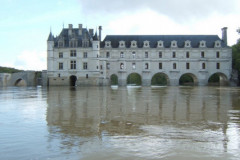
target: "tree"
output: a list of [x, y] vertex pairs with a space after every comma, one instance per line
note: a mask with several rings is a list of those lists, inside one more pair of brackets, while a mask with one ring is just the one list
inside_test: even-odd
[[[232, 68], [238, 71], [239, 74], [240, 72], [240, 40], [239, 38], [236, 44], [232, 46]], [[237, 31], [240, 35], [240, 27]]]

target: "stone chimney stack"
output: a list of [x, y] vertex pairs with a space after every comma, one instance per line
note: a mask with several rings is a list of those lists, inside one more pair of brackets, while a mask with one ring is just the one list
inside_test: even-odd
[[79, 30], [78, 34], [81, 35], [82, 35], [82, 24], [79, 24]]
[[101, 38], [102, 26], [99, 26], [99, 40], [101, 43]]
[[68, 35], [72, 35], [72, 33], [73, 25], [71, 24], [69, 24]]
[[89, 33], [93, 38], [94, 32], [94, 30], [93, 29], [89, 29]]
[[224, 41], [225, 45], [229, 44], [227, 42], [227, 27], [223, 27], [225, 28], [222, 28], [222, 40]]

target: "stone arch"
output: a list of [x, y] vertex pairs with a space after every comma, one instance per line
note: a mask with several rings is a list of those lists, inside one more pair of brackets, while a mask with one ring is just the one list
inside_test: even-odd
[[179, 85], [190, 85], [191, 86], [198, 85], [198, 80], [197, 76], [193, 75], [195, 74], [189, 73], [185, 73], [184, 75], [183, 73], [179, 79]]
[[75, 75], [71, 75], [69, 79], [70, 81], [70, 86], [76, 86], [77, 77]]
[[127, 80], [127, 84], [130, 85], [142, 85], [142, 78], [140, 74], [136, 73], [132, 73], [128, 75]]
[[229, 82], [227, 77], [224, 73], [218, 72], [216, 73], [215, 73], [209, 76], [208, 81], [208, 85], [217, 86], [221, 86], [228, 85], [228, 81]]
[[164, 86], [169, 85], [169, 78], [167, 74], [159, 72], [159, 73], [154, 74], [151, 80], [151, 85], [160, 86]]
[[20, 78], [16, 80], [14, 84], [14, 86], [27, 86], [27, 84], [25, 80], [21, 78]]
[[110, 77], [110, 81], [111, 85], [118, 85], [118, 76], [116, 74], [112, 74]]

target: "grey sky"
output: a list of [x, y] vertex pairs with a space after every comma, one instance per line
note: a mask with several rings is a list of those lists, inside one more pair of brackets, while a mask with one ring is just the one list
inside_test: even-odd
[[155, 11], [161, 14], [163, 14], [176, 21], [182, 21], [192, 19], [203, 18], [208, 15], [212, 13], [229, 14], [235, 11], [237, 7], [237, 0], [180, 0], [124, 0], [119, 0], [115, 1], [111, 0], [79, 0], [82, 7], [83, 12], [86, 14], [115, 14], [125, 12], [132, 12], [143, 9], [150, 9]]

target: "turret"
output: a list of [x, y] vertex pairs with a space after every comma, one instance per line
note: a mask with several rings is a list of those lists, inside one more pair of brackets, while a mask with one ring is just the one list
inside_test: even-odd
[[48, 37], [47, 44], [47, 69], [48, 71], [52, 71], [53, 69], [53, 56], [54, 42], [54, 37], [51, 32], [50, 30], [50, 33]]
[[51, 32], [51, 30], [47, 40], [47, 48], [48, 50], [52, 50], [54, 46], [54, 37]]
[[98, 57], [100, 53], [100, 42], [98, 38], [97, 31], [93, 37], [92, 46], [94, 54]]

